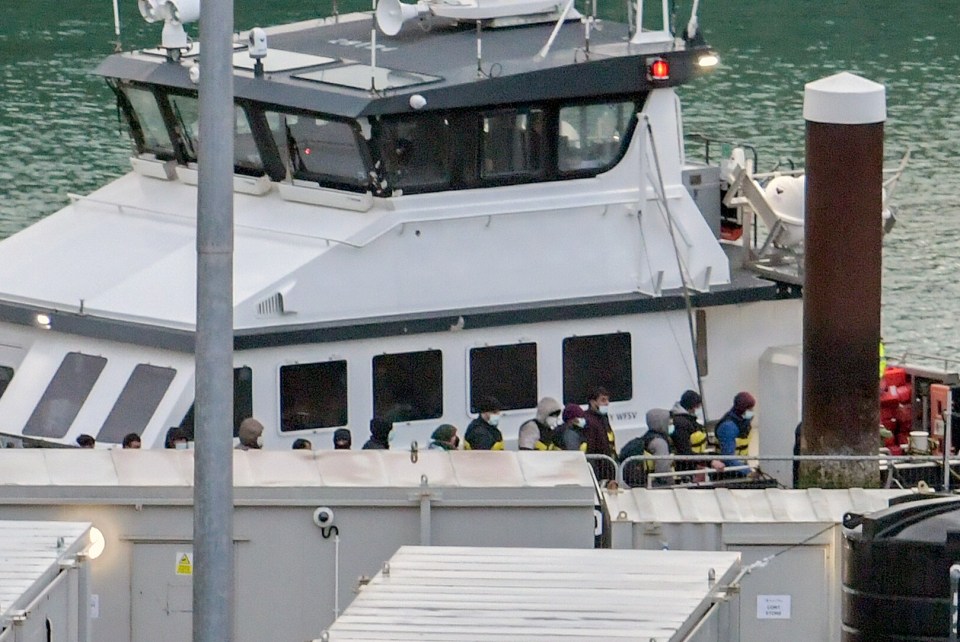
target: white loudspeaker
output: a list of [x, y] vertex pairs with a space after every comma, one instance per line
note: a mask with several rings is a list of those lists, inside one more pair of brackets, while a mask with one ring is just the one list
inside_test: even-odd
[[376, 11], [376, 16], [377, 24], [382, 32], [387, 35], [393, 36], [399, 33], [404, 22], [420, 16], [426, 10], [421, 10], [418, 5], [404, 4], [397, 0], [379, 0]]

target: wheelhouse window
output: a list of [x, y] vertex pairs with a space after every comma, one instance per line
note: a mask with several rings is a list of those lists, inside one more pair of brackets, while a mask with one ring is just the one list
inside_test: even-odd
[[559, 172], [579, 172], [604, 169], [611, 167], [623, 153], [635, 110], [634, 102], [619, 102], [601, 104], [569, 106], [560, 109], [557, 154]]
[[[252, 371], [250, 367], [245, 366], [235, 368], [233, 372], [234, 388], [234, 400], [233, 405], [234, 411], [233, 436], [237, 438], [240, 423], [246, 418], [253, 416], [252, 389]], [[195, 435], [195, 405], [191, 406], [178, 426], [185, 430], [189, 440], [193, 440]]]
[[151, 153], [162, 159], [173, 159], [176, 155], [174, 145], [169, 133], [163, 113], [152, 89], [127, 85], [116, 88], [121, 106], [121, 112], [124, 116], [131, 131], [138, 153]]
[[545, 118], [543, 110], [539, 109], [518, 110], [508, 109], [488, 113], [483, 116], [481, 154], [481, 179], [502, 179], [517, 176], [526, 176], [539, 174], [543, 171], [545, 147], [544, 130]]
[[314, 114], [266, 112], [267, 123], [279, 151], [288, 164], [293, 178], [357, 190], [367, 188], [370, 182], [368, 165], [357, 126], [346, 122], [325, 119]]
[[373, 381], [374, 415], [386, 419], [392, 423], [439, 418], [443, 413], [442, 370], [442, 353], [438, 349], [408, 353], [379, 355], [373, 358]]
[[280, 370], [280, 396], [281, 430], [285, 432], [341, 426], [345, 426], [348, 420], [347, 397], [347, 362], [342, 360], [325, 362], [282, 366]]
[[172, 94], [169, 97], [169, 103], [176, 125], [177, 135], [184, 149], [187, 162], [196, 162], [199, 148], [199, 104], [196, 96]]
[[471, 349], [469, 353], [470, 381], [470, 412], [476, 413], [479, 404], [484, 397], [493, 396], [498, 400], [504, 410], [531, 408], [537, 406], [537, 345], [533, 342]]
[[66, 434], [95, 384], [107, 362], [106, 358], [73, 352], [66, 355], [61, 363], [23, 429], [25, 435], [49, 438], [61, 438]]
[[564, 403], [586, 403], [589, 391], [598, 386], [606, 388], [610, 393], [611, 402], [632, 399], [632, 370], [631, 337], [630, 333], [613, 333], [609, 334], [565, 338], [562, 345], [563, 361], [563, 391]]
[[0, 397], [2, 397], [14, 375], [14, 369], [6, 366], [0, 366]]
[[176, 373], [174, 369], [154, 366], [146, 364], [137, 364], [96, 437], [99, 442], [120, 443], [125, 435], [134, 432], [141, 435], [167, 391]]
[[443, 115], [423, 114], [415, 117], [381, 121], [379, 128], [379, 151], [389, 185], [393, 188], [410, 191], [438, 189], [446, 187], [451, 184], [450, 131], [450, 120]]

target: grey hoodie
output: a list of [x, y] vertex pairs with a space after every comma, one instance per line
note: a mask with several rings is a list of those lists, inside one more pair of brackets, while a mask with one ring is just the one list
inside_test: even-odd
[[529, 420], [520, 426], [518, 438], [518, 447], [521, 449], [533, 450], [541, 437], [541, 425], [549, 427], [549, 418], [550, 414], [562, 410], [562, 406], [556, 399], [549, 397], [545, 397], [538, 402], [536, 419]]
[[[659, 433], [663, 438], [655, 438], [648, 441], [647, 450], [652, 455], [662, 456], [670, 454], [669, 428], [671, 421], [671, 416], [669, 410], [658, 408], [649, 410], [646, 414], [646, 422], [649, 432]], [[672, 468], [672, 462], [667, 459], [657, 459], [654, 465], [654, 472], [659, 473], [669, 472]]]

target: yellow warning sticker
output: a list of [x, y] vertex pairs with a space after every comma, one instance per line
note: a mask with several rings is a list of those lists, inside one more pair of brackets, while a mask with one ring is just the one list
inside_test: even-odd
[[183, 576], [191, 576], [193, 568], [193, 556], [191, 552], [177, 552], [176, 557], [175, 574]]

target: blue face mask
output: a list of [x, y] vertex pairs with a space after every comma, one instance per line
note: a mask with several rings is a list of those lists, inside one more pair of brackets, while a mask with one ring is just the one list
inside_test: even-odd
[[672, 436], [674, 434], [675, 430], [675, 426], [672, 424], [671, 423], [668, 427], [668, 435]]
[[754, 417], [754, 413], [752, 410], [748, 410], [744, 412], [743, 417], [745, 420], [750, 421]]

